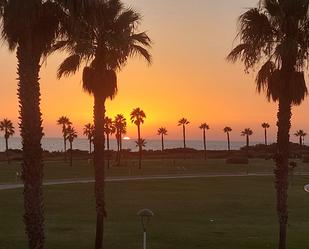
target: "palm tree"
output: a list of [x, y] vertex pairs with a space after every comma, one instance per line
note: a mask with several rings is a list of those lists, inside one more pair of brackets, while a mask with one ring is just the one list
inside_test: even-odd
[[[131, 119], [131, 122], [137, 126], [138, 132], [138, 140], [136, 141], [141, 141], [141, 124], [143, 124], [146, 117], [146, 115], [144, 111], [139, 108], [135, 108], [131, 113], [130, 115]], [[137, 143], [140, 144], [139, 149], [139, 169], [141, 169], [142, 150], [142, 146], [141, 143]]]
[[73, 164], [73, 142], [77, 137], [77, 133], [74, 128], [70, 124], [67, 128], [66, 132], [67, 134], [67, 138], [69, 142], [70, 146], [70, 166], [74, 165]]
[[62, 130], [64, 146], [64, 157], [65, 161], [67, 161], [66, 146], [67, 136], [66, 131], [68, 126], [72, 124], [68, 117], [64, 116], [62, 116], [57, 120], [57, 124], [62, 126]]
[[68, 32], [67, 39], [57, 44], [56, 48], [60, 47], [68, 52], [69, 55], [60, 66], [58, 72], [58, 77], [67, 76], [75, 73], [85, 62], [86, 64], [83, 70], [83, 87], [86, 92], [94, 96], [94, 157], [95, 179], [95, 191], [97, 211], [97, 221], [95, 247], [97, 249], [103, 248], [104, 219], [106, 215], [105, 204], [105, 180], [104, 153], [105, 147], [104, 134], [105, 103], [108, 98], [113, 99], [117, 92], [117, 70], [120, 70], [126, 63], [129, 57], [140, 55], [150, 62], [152, 58], [147, 49], [151, 46], [150, 37], [144, 32], [140, 33], [137, 31], [142, 17], [136, 12], [123, 6], [120, 0], [107, 0], [105, 1], [89, 1], [89, 5], [72, 20], [75, 22], [73, 29]]
[[246, 71], [258, 67], [262, 63], [256, 79], [257, 89], [260, 92], [265, 91], [269, 101], [279, 102], [278, 120], [277, 124], [278, 128], [277, 138], [276, 161], [276, 168], [275, 172], [276, 178], [277, 202], [277, 207], [279, 226], [279, 249], [286, 249], [286, 245], [288, 214], [287, 202], [288, 196], [288, 180], [289, 158], [290, 150], [289, 145], [292, 110], [292, 105], [300, 105], [308, 93], [305, 80], [304, 73], [309, 55], [308, 51], [309, 45], [309, 31], [308, 0], [302, 0], [294, 1], [292, 0], [260, 0], [257, 8], [252, 8], [246, 11], [240, 18], [239, 32], [240, 44], [234, 48], [228, 57], [229, 60], [234, 62], [239, 59], [244, 63]]
[[104, 124], [104, 128], [106, 136], [107, 149], [108, 155], [107, 161], [108, 163], [108, 168], [110, 168], [110, 136], [116, 132], [116, 129], [112, 120], [112, 119], [106, 116], [105, 119]]
[[94, 125], [89, 123], [85, 125], [83, 130], [83, 134], [86, 136], [89, 141], [89, 153], [91, 156], [92, 150], [92, 146], [94, 134]]
[[141, 138], [139, 140], [135, 141], [136, 145], [136, 147], [141, 148], [147, 147], [146, 146], [147, 143], [145, 139]]
[[157, 135], [161, 136], [161, 143], [162, 151], [164, 151], [164, 136], [168, 135], [167, 133], [167, 129], [164, 127], [162, 127], [158, 129], [158, 131]]
[[241, 136], [245, 136], [246, 138], [246, 147], [248, 151], [248, 149], [250, 144], [249, 141], [250, 143], [249, 138], [252, 134], [253, 136], [253, 131], [249, 128], [244, 129], [241, 133]]
[[206, 143], [206, 130], [209, 130], [210, 128], [208, 124], [206, 123], [202, 123], [199, 128], [203, 131], [203, 137], [204, 153], [204, 157], [205, 161], [207, 158], [207, 154], [206, 150], [207, 152]]
[[303, 130], [298, 130], [294, 135], [297, 137], [299, 137], [299, 145], [302, 146], [303, 146], [304, 142], [304, 137], [307, 136], [307, 132], [306, 134]]
[[226, 127], [223, 129], [224, 133], [228, 134], [227, 135], [227, 139], [228, 151], [232, 150], [231, 149], [230, 142], [230, 132], [232, 132], [232, 128], [230, 127]]
[[63, 12], [55, 1], [47, 0], [30, 0], [26, 1], [10, 0], [2, 0], [0, 3], [1, 30], [2, 37], [7, 43], [10, 51], [16, 51], [17, 61], [18, 61], [17, 70], [19, 108], [20, 132], [22, 139], [22, 149], [23, 153], [22, 166], [22, 177], [24, 184], [24, 220], [26, 232], [28, 239], [28, 247], [31, 249], [43, 249], [45, 240], [44, 231], [43, 198], [42, 189], [43, 167], [41, 140], [43, 136], [42, 120], [42, 116], [40, 108], [40, 102], [41, 96], [40, 91], [39, 76], [42, 59], [46, 57], [51, 45], [58, 36], [59, 32], [60, 22], [63, 16]]
[[5, 119], [0, 122], [0, 130], [3, 131], [4, 131], [4, 135], [6, 147], [6, 155], [8, 162], [9, 163], [10, 163], [9, 154], [8, 140], [10, 137], [10, 136], [14, 135], [15, 131], [15, 129], [13, 125], [12, 121], [8, 120], [9, 119]]
[[117, 155], [116, 160], [118, 165], [120, 165], [121, 156], [122, 148], [122, 136], [127, 133], [126, 132], [127, 124], [126, 119], [122, 114], [118, 114], [115, 118], [114, 122], [115, 130], [116, 130], [115, 134], [117, 142]]
[[183, 118], [178, 121], [178, 126], [182, 126], [183, 130], [183, 141], [184, 149], [186, 149], [186, 125], [190, 124], [190, 122], [185, 118]]
[[264, 130], [265, 143], [266, 147], [268, 145], [267, 134], [267, 129], [271, 128], [269, 127], [271, 126], [267, 123], [262, 123], [262, 127]]

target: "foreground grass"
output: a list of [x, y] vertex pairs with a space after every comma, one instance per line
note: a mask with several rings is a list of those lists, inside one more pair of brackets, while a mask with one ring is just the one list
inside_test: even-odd
[[[136, 214], [139, 209], [147, 207], [152, 209], [155, 214], [149, 225], [150, 239], [150, 249], [257, 249], [276, 248], [277, 234], [277, 224], [275, 210], [275, 197], [272, 177], [239, 177], [227, 178], [146, 181], [134, 182], [112, 183], [107, 184], [107, 192], [108, 214], [106, 237], [107, 249], [133, 249], [140, 248], [141, 230], [140, 222]], [[72, 248], [76, 249], [93, 248], [95, 216], [94, 212], [93, 187], [91, 183], [81, 185], [65, 185], [45, 188], [45, 200], [47, 243], [46, 249], [59, 249]], [[21, 216], [22, 212], [22, 195], [21, 190], [12, 190], [8, 191], [0, 191], [1, 206], [0, 211], [0, 248], [7, 249], [26, 248], [26, 244]], [[309, 224], [309, 195], [303, 191], [303, 185], [309, 182], [309, 177], [296, 177], [294, 186], [290, 191], [289, 249], [304, 249], [309, 248], [308, 230]]]
[[[272, 173], [274, 168], [274, 162], [271, 160], [255, 159], [251, 159], [249, 165], [233, 164], [226, 164], [224, 159], [196, 160], [189, 159], [185, 160], [181, 159], [173, 160], [172, 159], [158, 160], [143, 160], [143, 170], [138, 169], [138, 164], [136, 160], [123, 160], [121, 167], [113, 167], [107, 171], [107, 176], [136, 176], [159, 175], [199, 174], [244, 174], [248, 171], [251, 173]], [[93, 165], [86, 160], [75, 160], [73, 168], [61, 161], [49, 161], [45, 162], [44, 176], [45, 180], [67, 179], [78, 178], [93, 178]], [[9, 165], [5, 162], [0, 162], [0, 184], [20, 182], [15, 173], [20, 171], [20, 162], [13, 162]], [[295, 171], [309, 174], [309, 164], [305, 164], [298, 160], [298, 166]]]

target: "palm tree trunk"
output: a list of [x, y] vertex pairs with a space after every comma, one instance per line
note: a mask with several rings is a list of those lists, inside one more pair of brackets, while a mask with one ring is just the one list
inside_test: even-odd
[[142, 167], [141, 165], [142, 153], [142, 149], [141, 140], [141, 136], [140, 125], [136, 126], [138, 127], [138, 138], [139, 152], [139, 169], [143, 168]]
[[288, 193], [288, 178], [289, 162], [288, 164], [289, 156], [289, 140], [290, 136], [289, 134], [291, 126], [291, 104], [286, 96], [282, 96], [279, 101], [278, 122], [277, 147], [276, 162], [276, 166], [275, 173], [276, 179], [275, 183], [277, 192], [277, 211], [279, 223], [279, 249], [286, 249], [287, 224], [288, 220], [288, 208], [287, 203]]
[[204, 160], [208, 159], [207, 158], [206, 145], [206, 132], [204, 128], [203, 132], [203, 136], [204, 150]]
[[89, 143], [89, 153], [91, 156], [92, 150], [92, 140], [90, 138]]
[[230, 144], [230, 137], [229, 133], [227, 133], [228, 147], [228, 151], [232, 150], [231, 149]]
[[95, 182], [95, 188], [96, 210], [97, 215], [96, 220], [96, 230], [95, 249], [104, 249], [104, 220], [106, 216], [105, 203], [105, 166], [104, 157], [105, 143], [104, 128], [105, 106], [105, 102], [104, 98], [95, 94], [94, 97], [94, 150], [94, 160]]
[[72, 152], [73, 148], [71, 140], [70, 142], [70, 164], [71, 168], [73, 165], [73, 150]]
[[64, 134], [63, 133], [64, 145], [64, 159], [66, 163], [67, 161], [67, 154], [66, 149], [67, 151], [66, 146], [66, 137], [65, 133], [64, 133], [66, 128], [64, 123], [62, 129], [62, 130]]
[[6, 151], [6, 155], [8, 164], [10, 164], [9, 152], [8, 143], [8, 139], [9, 138], [5, 137]]
[[266, 147], [268, 145], [267, 136], [267, 130], [265, 127], [264, 131], [265, 141], [265, 142]]
[[185, 125], [183, 125], [183, 141], [184, 149], [186, 149], [186, 138]]
[[110, 167], [110, 144], [109, 137], [109, 133], [106, 133], [107, 145], [107, 150], [108, 158], [107, 156], [108, 170]]
[[301, 137], [300, 135], [299, 140], [300, 147], [302, 147], [302, 135]]
[[162, 153], [164, 150], [164, 136], [165, 135], [161, 134], [161, 139]]
[[18, 69], [18, 92], [20, 111], [20, 132], [22, 139], [23, 150], [22, 171], [22, 177], [24, 185], [24, 210], [25, 208], [24, 219], [26, 232], [28, 239], [28, 245], [29, 249], [43, 249], [45, 240], [44, 231], [43, 197], [42, 190], [43, 169], [41, 141], [43, 134], [42, 121], [40, 107], [40, 95], [39, 74], [40, 68], [39, 64], [41, 55], [36, 53], [35, 48], [32, 48], [32, 42], [30, 36], [24, 41], [22, 41], [17, 49]]

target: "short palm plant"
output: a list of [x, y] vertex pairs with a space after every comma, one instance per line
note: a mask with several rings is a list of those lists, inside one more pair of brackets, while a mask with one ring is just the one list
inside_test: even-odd
[[67, 142], [67, 136], [66, 131], [68, 126], [72, 124], [68, 117], [64, 116], [62, 116], [57, 120], [57, 124], [61, 126], [62, 130], [63, 139], [64, 147], [64, 158], [66, 162], [67, 160], [66, 148]]
[[203, 138], [204, 154], [204, 158], [206, 161], [207, 157], [207, 153], [206, 138], [206, 131], [210, 129], [209, 125], [207, 123], [203, 123], [198, 127], [202, 130], [203, 134]]
[[76, 137], [77, 139], [77, 133], [75, 129], [70, 125], [66, 128], [67, 138], [68, 139], [70, 146], [70, 166], [74, 165], [73, 164], [73, 143], [75, 139]]
[[183, 118], [178, 121], [178, 126], [181, 126], [183, 131], [183, 144], [185, 150], [186, 148], [186, 126], [191, 123], [185, 118]]
[[92, 146], [94, 134], [94, 125], [90, 123], [89, 123], [85, 125], [83, 129], [83, 133], [87, 138], [89, 142], [89, 153], [91, 156], [92, 150]]
[[165, 148], [164, 145], [164, 136], [167, 136], [168, 134], [168, 132], [166, 128], [164, 127], [160, 127], [157, 132], [157, 135], [161, 136], [161, 147], [163, 152]]
[[249, 128], [244, 129], [241, 133], [241, 137], [242, 136], [246, 137], [246, 148], [248, 149], [250, 145], [250, 138], [249, 140], [250, 136], [254, 135], [253, 134], [253, 131]]
[[127, 131], [127, 123], [126, 118], [121, 114], [117, 114], [114, 120], [115, 132], [116, 130], [115, 134], [117, 142], [117, 152], [116, 161], [119, 166], [120, 164], [122, 149], [122, 137]]
[[[141, 141], [141, 125], [143, 124], [146, 117], [146, 116], [145, 112], [141, 109], [140, 108], [136, 108], [131, 112], [130, 116], [131, 118], [131, 122], [137, 126], [138, 134], [138, 140], [137, 138], [138, 144], [139, 144], [141, 145], [142, 144], [138, 142]], [[139, 169], [141, 169], [142, 150], [142, 146], [139, 146]]]
[[261, 125], [264, 130], [264, 135], [265, 143], [266, 147], [268, 144], [267, 129], [271, 128], [269, 127], [271, 126], [267, 123], [262, 123], [262, 125]]
[[307, 134], [304, 130], [298, 130], [294, 135], [297, 137], [299, 137], [299, 145], [302, 146], [303, 146], [304, 142], [304, 137], [308, 135]]
[[116, 132], [116, 128], [115, 127], [112, 119], [106, 116], [104, 122], [104, 128], [106, 136], [106, 141], [108, 156], [107, 158], [108, 168], [110, 168], [110, 136], [114, 134]]
[[138, 139], [140, 140], [135, 141], [136, 145], [136, 147], [141, 148], [145, 148], [147, 144], [146, 140], [142, 138]]
[[67, 34], [67, 39], [60, 42], [55, 47], [67, 51], [68, 56], [59, 67], [58, 73], [58, 77], [67, 76], [76, 73], [85, 62], [86, 66], [83, 69], [83, 89], [94, 97], [94, 157], [95, 179], [95, 189], [97, 212], [97, 224], [95, 248], [100, 249], [104, 247], [103, 238], [104, 222], [104, 218], [106, 214], [105, 205], [105, 179], [104, 152], [105, 148], [104, 135], [105, 102], [108, 98], [113, 99], [117, 92], [117, 73], [126, 63], [130, 57], [138, 56], [142, 56], [150, 63], [151, 57], [147, 49], [150, 48], [151, 43], [148, 35], [144, 32], [139, 33], [137, 29], [141, 20], [140, 14], [132, 10], [125, 7], [120, 0], [107, 0], [105, 1], [89, 1], [88, 6], [72, 19], [73, 27]]
[[6, 155], [8, 163], [10, 163], [9, 152], [8, 139], [15, 134], [15, 129], [11, 120], [5, 119], [0, 122], [0, 130], [4, 132], [4, 136], [6, 148]]
[[224, 133], [228, 134], [227, 135], [227, 143], [228, 151], [232, 150], [231, 149], [230, 136], [231, 131], [232, 133], [232, 128], [230, 127], [226, 127], [223, 129]]
[[269, 101], [272, 100], [279, 103], [278, 120], [277, 124], [278, 128], [277, 138], [276, 161], [276, 171], [277, 209], [279, 224], [279, 249], [286, 249], [286, 244], [288, 217], [287, 198], [288, 200], [288, 181], [289, 159], [290, 150], [289, 145], [292, 110], [292, 106], [301, 104], [308, 92], [306, 87], [305, 74], [309, 57], [309, 19], [308, 10], [309, 2], [305, 0], [260, 0], [256, 8], [251, 8], [239, 17], [239, 35], [240, 43], [232, 51], [227, 58], [233, 62], [239, 60], [244, 63], [246, 71], [253, 69], [257, 69], [258, 73], [256, 78], [257, 90], [260, 92], [264, 91]]

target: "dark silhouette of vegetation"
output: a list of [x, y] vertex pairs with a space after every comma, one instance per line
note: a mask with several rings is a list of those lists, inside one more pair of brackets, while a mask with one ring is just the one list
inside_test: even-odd
[[6, 148], [6, 155], [8, 163], [10, 163], [9, 152], [8, 139], [15, 134], [15, 129], [13, 125], [12, 121], [8, 120], [9, 119], [5, 119], [0, 122], [0, 130], [4, 132], [4, 136]]
[[131, 119], [131, 122], [137, 126], [138, 132], [138, 136], [137, 143], [139, 146], [139, 169], [143, 168], [142, 167], [141, 163], [142, 157], [142, 148], [141, 131], [141, 125], [143, 124], [146, 117], [146, 115], [144, 111], [139, 108], [135, 108], [131, 113], [130, 115]]
[[67, 34], [66, 40], [61, 41], [56, 47], [61, 48], [67, 51], [69, 55], [60, 66], [58, 72], [58, 77], [67, 76], [78, 71], [82, 64], [87, 63], [83, 70], [83, 89], [94, 97], [94, 157], [95, 179], [95, 188], [97, 220], [95, 248], [100, 249], [104, 248], [103, 234], [104, 234], [104, 219], [106, 215], [105, 204], [105, 156], [104, 152], [105, 148], [104, 133], [105, 103], [108, 98], [113, 99], [117, 92], [117, 70], [120, 70], [126, 63], [129, 57], [133, 57], [139, 55], [145, 58], [149, 63], [151, 60], [151, 56], [147, 50], [150, 46], [150, 39], [145, 32], [138, 33], [137, 29], [141, 20], [141, 16], [133, 10], [125, 7], [120, 0], [109, 0], [105, 1], [89, 1], [85, 9], [75, 16], [72, 21], [74, 22], [73, 27]]
[[304, 144], [304, 137], [307, 136], [307, 132], [306, 134], [303, 130], [298, 130], [294, 135], [297, 137], [299, 137], [299, 145], [302, 147]]
[[89, 142], [89, 153], [91, 156], [92, 150], [92, 146], [94, 135], [94, 125], [89, 123], [84, 126], [83, 133], [87, 138]]
[[244, 129], [241, 133], [241, 136], [245, 136], [246, 138], [246, 145], [247, 151], [250, 145], [250, 141], [249, 138], [252, 134], [253, 136], [253, 131], [249, 128]]
[[264, 135], [265, 143], [266, 147], [268, 144], [267, 133], [267, 129], [271, 128], [269, 127], [271, 126], [267, 123], [262, 123], [262, 125], [261, 125], [264, 130]]
[[167, 133], [167, 129], [164, 127], [160, 127], [157, 132], [157, 135], [161, 136], [161, 147], [163, 152], [165, 148], [164, 147], [164, 136], [165, 136], [169, 135]]
[[74, 128], [70, 124], [66, 129], [67, 138], [69, 142], [70, 146], [70, 166], [73, 166], [73, 142], [77, 137], [77, 133]]
[[230, 136], [230, 132], [232, 132], [232, 128], [230, 127], [226, 127], [223, 129], [224, 133], [228, 134], [227, 135], [227, 146], [229, 152], [231, 149]]
[[108, 166], [109, 169], [110, 167], [110, 136], [114, 134], [116, 131], [116, 129], [112, 120], [112, 119], [106, 116], [105, 119], [104, 124], [104, 128], [106, 136], [106, 141], [108, 156], [107, 160]]
[[64, 160], [67, 161], [67, 155], [66, 151], [67, 151], [66, 147], [67, 137], [66, 131], [68, 126], [72, 125], [72, 124], [68, 117], [64, 116], [60, 117], [57, 121], [57, 124], [62, 126], [62, 131], [64, 146]]
[[178, 121], [178, 126], [182, 126], [183, 132], [183, 144], [185, 150], [186, 148], [186, 126], [191, 123], [185, 118], [183, 118]]
[[147, 143], [145, 139], [141, 138], [139, 140], [135, 141], [136, 145], [136, 147], [141, 148], [145, 148]]
[[127, 124], [126, 119], [122, 114], [118, 114], [115, 118], [114, 122], [115, 130], [116, 130], [115, 134], [117, 142], [117, 152], [116, 161], [118, 166], [120, 165], [122, 149], [122, 137], [127, 131]]
[[306, 0], [263, 0], [258, 2], [258, 7], [250, 9], [240, 16], [239, 23], [239, 34], [240, 44], [234, 48], [227, 58], [234, 63], [238, 60], [243, 62], [248, 73], [249, 69], [254, 69], [263, 63], [258, 72], [256, 80], [258, 93], [264, 91], [269, 101], [279, 102], [278, 119], [277, 147], [275, 156], [276, 164], [276, 168], [275, 173], [276, 177], [277, 203], [277, 209], [279, 225], [279, 249], [286, 249], [288, 216], [288, 180], [289, 158], [290, 151], [289, 144], [292, 110], [292, 105], [300, 105], [308, 93], [306, 85], [304, 73], [309, 55], [309, 23], [308, 8], [309, 2]]
[[206, 138], [206, 130], [209, 130], [210, 128], [208, 124], [206, 123], [202, 123], [199, 128], [203, 131], [203, 137], [204, 153], [204, 160], [208, 159], [207, 158], [207, 153]]

